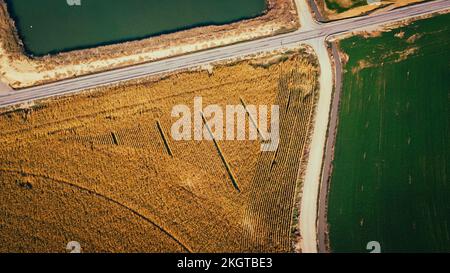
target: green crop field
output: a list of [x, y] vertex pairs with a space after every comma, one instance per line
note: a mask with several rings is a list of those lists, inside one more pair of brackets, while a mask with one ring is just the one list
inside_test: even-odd
[[367, 252], [366, 246], [369, 241], [379, 241], [382, 252], [450, 252], [450, 207], [449, 152], [450, 48], [450, 13], [414, 23], [371, 38], [353, 37], [340, 41], [341, 49], [350, 57], [345, 67], [344, 82], [335, 152], [334, 168], [330, 191], [328, 220], [330, 225], [330, 239], [332, 252]]

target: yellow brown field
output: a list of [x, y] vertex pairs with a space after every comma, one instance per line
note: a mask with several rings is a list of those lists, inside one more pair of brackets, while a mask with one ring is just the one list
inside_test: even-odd
[[[214, 66], [213, 71], [184, 71], [159, 78], [100, 89], [78, 95], [41, 102], [28, 109], [0, 113], [0, 252], [64, 252], [68, 241], [79, 241], [84, 252], [290, 252], [295, 242], [297, 206], [301, 193], [302, 167], [307, 160], [309, 141], [318, 93], [318, 68], [316, 58], [305, 48], [267, 59], [247, 60]], [[254, 105], [280, 105], [280, 127], [281, 141], [277, 152], [260, 152], [260, 141], [176, 141], [171, 138], [171, 126], [177, 120], [171, 116], [172, 106], [180, 104], [191, 105], [197, 96], [203, 97], [203, 105], [238, 105], [243, 102]], [[230, 177], [230, 170], [239, 187], [239, 191], [234, 187]]]
[[328, 21], [337, 20], [359, 16], [378, 13], [387, 11], [402, 7], [409, 5], [415, 4], [430, 0], [384, 0], [376, 1], [354, 0], [314, 0], [320, 11], [324, 17]]

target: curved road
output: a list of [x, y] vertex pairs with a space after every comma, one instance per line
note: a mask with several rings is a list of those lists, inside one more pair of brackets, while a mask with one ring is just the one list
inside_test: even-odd
[[209, 50], [150, 63], [79, 77], [48, 84], [40, 86], [2, 93], [0, 95], [0, 107], [4, 107], [28, 102], [39, 99], [68, 94], [91, 88], [156, 74], [165, 73], [173, 71], [207, 64], [218, 61], [247, 55], [260, 52], [270, 51], [323, 37], [350, 32], [368, 27], [371, 27], [400, 20], [443, 10], [450, 8], [450, 1], [446, 0], [435, 1], [399, 9], [376, 15], [349, 19], [330, 23], [322, 24], [316, 29], [305, 31], [298, 31], [286, 34]]
[[342, 90], [342, 63], [340, 59], [339, 51], [336, 42], [332, 42], [331, 45], [332, 54], [335, 66], [334, 94], [332, 99], [329, 123], [326, 143], [325, 148], [325, 153], [323, 161], [322, 173], [320, 179], [320, 187], [318, 199], [317, 218], [317, 235], [318, 253], [324, 253], [329, 252], [329, 243], [327, 215], [329, 187], [333, 165], [332, 164], [334, 157], [334, 148], [336, 137], [339, 113], [339, 107]]

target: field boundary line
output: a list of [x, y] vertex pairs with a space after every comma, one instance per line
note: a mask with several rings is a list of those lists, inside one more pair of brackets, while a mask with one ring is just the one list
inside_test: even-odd
[[241, 191], [237, 182], [226, 159], [225, 158], [221, 149], [217, 142], [217, 141], [211, 129], [208, 125], [204, 116], [203, 111], [201, 114], [203, 122], [209, 133], [213, 141], [216, 148], [223, 163], [235, 189], [240, 193]]
[[163, 140], [164, 144], [165, 147], [168, 153], [172, 158], [173, 156], [173, 154], [172, 149], [171, 149], [167, 139], [163, 130], [161, 124], [159, 120], [157, 120], [156, 123], [158, 130]]

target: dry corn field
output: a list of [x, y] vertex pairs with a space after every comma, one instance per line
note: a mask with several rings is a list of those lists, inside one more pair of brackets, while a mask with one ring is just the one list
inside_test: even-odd
[[[275, 62], [260, 59], [216, 66], [211, 74], [206, 71], [182, 72], [155, 79], [92, 91], [74, 96], [46, 101], [26, 110], [0, 113], [0, 252], [64, 252], [68, 241], [79, 241], [84, 252], [291, 252], [295, 242], [297, 206], [301, 195], [301, 178], [307, 158], [309, 141], [318, 93], [318, 72], [316, 57], [302, 49], [284, 55]], [[252, 105], [280, 105], [280, 144], [276, 152], [260, 152], [260, 141], [175, 141], [171, 136], [171, 126], [177, 119], [171, 117], [172, 106], [182, 104], [192, 106], [194, 97], [202, 96], [204, 106], [214, 104], [221, 106], [245, 104]]]

